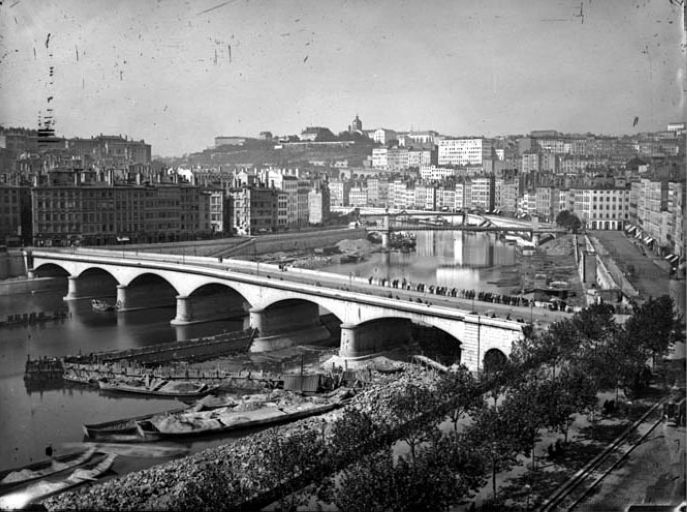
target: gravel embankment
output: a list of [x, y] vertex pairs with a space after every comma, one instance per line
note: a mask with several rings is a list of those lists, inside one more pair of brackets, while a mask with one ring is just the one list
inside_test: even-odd
[[[265, 492], [274, 484], [264, 468], [263, 461], [270, 457], [264, 450], [273, 435], [273, 430], [268, 430], [247, 438], [243, 442], [211, 448], [187, 457], [49, 498], [44, 504], [48, 510], [175, 510], [181, 508], [201, 508], [213, 503], [222, 503], [228, 509], [236, 508], [257, 495]], [[351, 399], [350, 405], [371, 415], [373, 420], [383, 423], [388, 422], [390, 412], [385, 405], [385, 399], [394, 389], [410, 384], [431, 385], [432, 380], [427, 374], [417, 371], [407, 371], [401, 376], [378, 376], [375, 384]], [[292, 432], [307, 430], [323, 431], [326, 439], [337, 417], [341, 414], [339, 410], [317, 417], [308, 418], [279, 428], [280, 435], [285, 436]], [[212, 482], [222, 482], [213, 486]]]

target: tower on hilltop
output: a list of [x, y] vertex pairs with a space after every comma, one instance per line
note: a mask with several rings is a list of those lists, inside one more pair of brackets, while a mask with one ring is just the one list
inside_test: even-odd
[[348, 131], [352, 134], [354, 133], [363, 134], [362, 127], [362, 122], [358, 117], [357, 113], [354, 119], [349, 127]]

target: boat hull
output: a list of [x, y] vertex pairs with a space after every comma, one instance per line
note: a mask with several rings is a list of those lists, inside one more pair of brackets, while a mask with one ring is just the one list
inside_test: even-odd
[[95, 480], [109, 470], [113, 463], [117, 455], [111, 454], [96, 459], [89, 463], [87, 467], [82, 469], [77, 469], [68, 476], [56, 481], [40, 480], [17, 491], [0, 496], [0, 508], [5, 509], [17, 509], [22, 508], [33, 502], [35, 502], [77, 486], [89, 481]]
[[234, 413], [237, 417], [246, 418], [229, 424], [220, 422], [215, 427], [198, 428], [183, 432], [161, 431], [154, 426], [150, 420], [136, 422], [141, 435], [157, 434], [163, 439], [167, 439], [207, 435], [222, 434], [229, 432], [280, 423], [290, 422], [307, 417], [324, 413], [339, 407], [342, 403], [331, 403], [312, 407], [300, 410], [289, 412], [276, 408], [270, 408], [262, 414], [256, 414], [264, 409], [246, 412], [238, 412]]
[[146, 386], [132, 386], [120, 383], [111, 383], [103, 381], [99, 381], [98, 383], [100, 390], [111, 392], [117, 392], [141, 394], [154, 396], [175, 397], [200, 397], [211, 393], [219, 388], [219, 386], [204, 386], [203, 390], [189, 391], [154, 389]]
[[137, 427], [137, 422], [149, 419], [154, 416], [162, 414], [173, 414], [185, 412], [186, 408], [181, 408], [159, 413], [153, 413], [132, 417], [94, 424], [83, 424], [83, 430], [85, 437], [91, 440], [105, 442], [123, 443], [132, 442], [150, 442], [159, 440], [161, 437], [153, 432], [142, 436]]
[[0, 473], [0, 494], [8, 490], [36, 480], [61, 473], [85, 463], [95, 454], [95, 449], [90, 449], [80, 453], [76, 453], [55, 457], [54, 459], [37, 462], [24, 467], [7, 470]]

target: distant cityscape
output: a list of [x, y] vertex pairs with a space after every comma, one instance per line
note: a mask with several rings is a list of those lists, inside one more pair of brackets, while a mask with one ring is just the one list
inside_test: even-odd
[[564, 209], [578, 217], [586, 230], [626, 230], [641, 239], [651, 251], [676, 263], [685, 257], [684, 229], [685, 199], [685, 122], [668, 123], [664, 131], [617, 137], [538, 130], [525, 135], [452, 137], [432, 131], [398, 131], [384, 128], [366, 129], [357, 114], [346, 130], [336, 135], [326, 127], [308, 126], [298, 135], [277, 136], [266, 130], [257, 137], [217, 136], [212, 147], [179, 158], [153, 158], [151, 145], [122, 135], [99, 135], [88, 138], [59, 138], [53, 131], [0, 127], [0, 242], [9, 245], [59, 246], [162, 242], [237, 235], [256, 235], [343, 222], [341, 215], [334, 215], [335, 208], [374, 207], [454, 212], [468, 210], [553, 223]]

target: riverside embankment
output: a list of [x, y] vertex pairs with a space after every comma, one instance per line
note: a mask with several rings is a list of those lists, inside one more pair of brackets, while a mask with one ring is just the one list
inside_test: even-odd
[[430, 374], [413, 369], [411, 364], [401, 377], [377, 374], [376, 384], [353, 397], [349, 405], [352, 409], [368, 414], [384, 434], [364, 439], [350, 439], [343, 425], [344, 419], [341, 412], [332, 412], [320, 417], [302, 420], [285, 427], [260, 433], [245, 439], [241, 443], [209, 449], [191, 456], [52, 498], [44, 503], [48, 510], [80, 509], [101, 510], [176, 510], [212, 507], [219, 503], [228, 509], [255, 509], [273, 502], [284, 489], [296, 490], [316, 478], [320, 478], [348, 464], [364, 453], [390, 443], [404, 432], [398, 418], [388, 406], [390, 394], [402, 391], [405, 386], [413, 385], [434, 387], [436, 380]]

